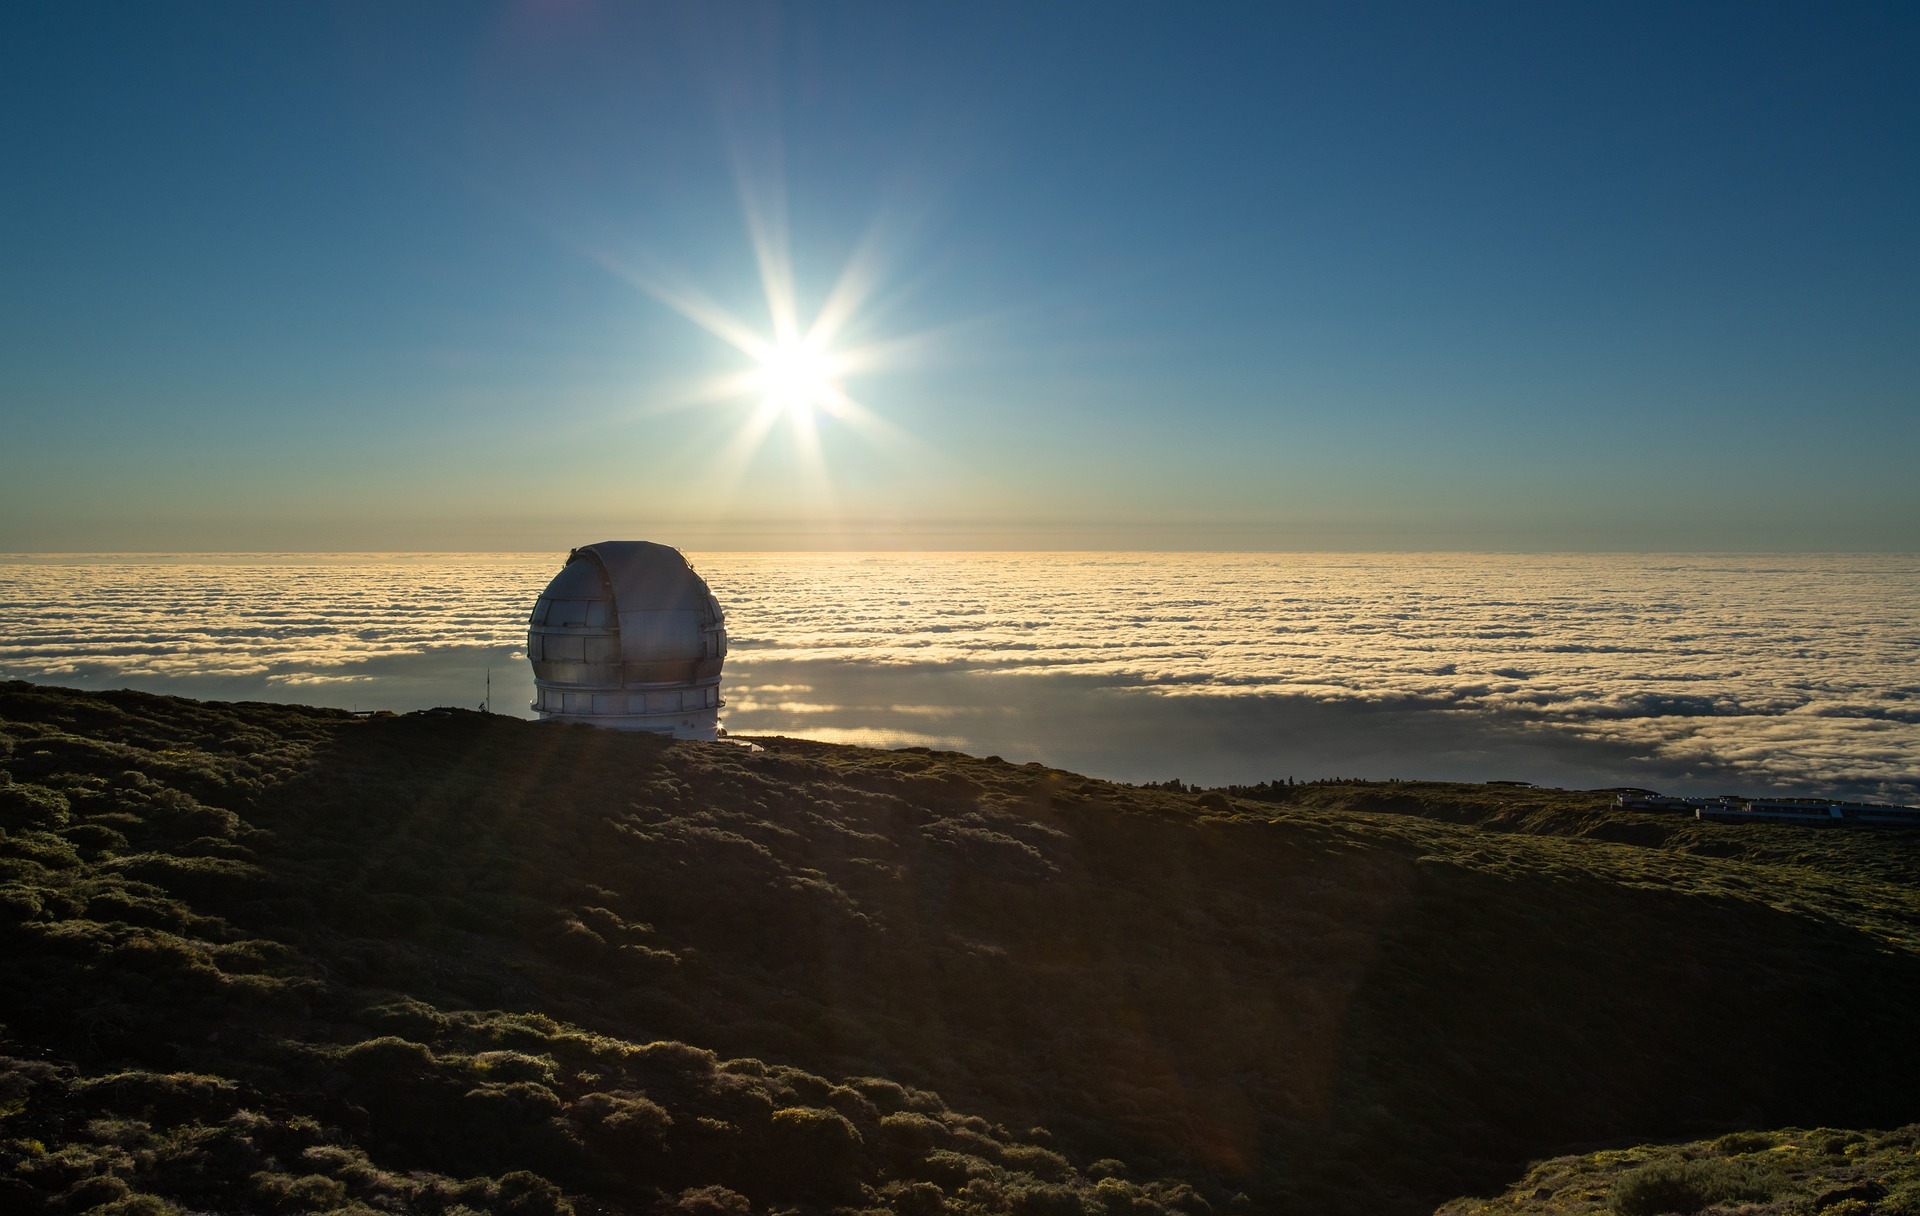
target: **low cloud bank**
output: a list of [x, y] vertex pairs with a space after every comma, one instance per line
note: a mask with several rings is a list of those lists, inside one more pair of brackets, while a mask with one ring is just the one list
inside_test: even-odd
[[[1845, 727], [1825, 737], [1810, 736], [1804, 723], [1741, 717], [1549, 722], [1531, 715], [1421, 701], [1340, 700], [1292, 696], [1167, 696], [1153, 688], [1067, 674], [1018, 678], [940, 669], [774, 662], [747, 666], [728, 681], [726, 723], [735, 734], [784, 734], [882, 746], [917, 744], [1029, 760], [1122, 780], [1181, 779], [1206, 785], [1326, 777], [1522, 780], [1570, 788], [1639, 785], [1671, 792], [1822, 795], [1920, 802], [1920, 786], [1900, 741]], [[812, 681], [807, 692], [763, 699], [753, 680]], [[900, 735], [891, 741], [853, 734], [877, 724]]]
[[[1819, 789], [1862, 796], [1920, 798], [1920, 559], [1906, 556], [1507, 557], [1472, 555], [695, 555], [730, 614], [729, 727], [898, 745], [911, 742], [1039, 759], [1113, 776], [1230, 780], [1326, 775], [1558, 778], [1560, 783]], [[390, 706], [478, 702], [477, 670], [495, 667], [495, 707], [523, 712], [525, 611], [558, 564], [552, 555], [468, 557], [16, 561], [0, 565], [0, 675], [90, 686], [134, 685], [212, 695]]]

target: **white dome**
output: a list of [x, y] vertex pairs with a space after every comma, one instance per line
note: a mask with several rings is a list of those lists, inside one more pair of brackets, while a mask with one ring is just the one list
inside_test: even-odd
[[611, 541], [575, 548], [534, 606], [528, 634], [528, 655], [533, 664], [537, 694], [533, 707], [541, 718], [671, 734], [680, 738], [714, 739], [717, 731], [721, 669], [726, 652], [724, 616], [714, 596], [677, 549], [649, 542]]

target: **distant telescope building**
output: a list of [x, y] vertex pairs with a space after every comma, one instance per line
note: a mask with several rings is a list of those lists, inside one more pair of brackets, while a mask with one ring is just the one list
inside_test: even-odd
[[721, 667], [728, 648], [723, 613], [708, 587], [676, 548], [644, 541], [610, 541], [576, 548], [536, 602], [529, 625], [528, 652], [535, 675], [536, 697], [532, 707], [541, 719], [668, 734], [685, 740], [717, 738]]

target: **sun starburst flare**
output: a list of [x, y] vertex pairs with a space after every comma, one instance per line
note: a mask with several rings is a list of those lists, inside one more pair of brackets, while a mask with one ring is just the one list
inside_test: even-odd
[[736, 430], [717, 455], [716, 488], [730, 489], [783, 421], [790, 431], [799, 472], [817, 506], [831, 508], [831, 481], [821, 441], [822, 424], [841, 425], [874, 446], [923, 456], [899, 429], [852, 396], [846, 385], [861, 375], [908, 365], [925, 355], [934, 338], [930, 332], [850, 341], [850, 335], [871, 333], [870, 307], [880, 281], [877, 230], [870, 231], [843, 267], [819, 307], [804, 323], [781, 205], [756, 205], [743, 187], [748, 232], [756, 261], [769, 324], [764, 330], [717, 303], [711, 296], [676, 276], [655, 269], [641, 270], [603, 256], [601, 260], [627, 280], [745, 356], [745, 367], [693, 385], [671, 405], [684, 408], [742, 405], [748, 407]]

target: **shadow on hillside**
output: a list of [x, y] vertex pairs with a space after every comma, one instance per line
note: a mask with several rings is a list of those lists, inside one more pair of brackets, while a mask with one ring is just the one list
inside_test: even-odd
[[244, 911], [323, 956], [339, 981], [367, 992], [408, 993], [438, 1005], [537, 1011], [633, 1042], [665, 1037], [841, 1076], [879, 1076], [929, 1088], [1013, 1126], [1044, 1124], [1073, 1152], [1347, 1210], [1414, 1211], [1511, 1177], [1519, 1162], [1570, 1144], [1760, 1125], [1889, 1124], [1914, 1119], [1920, 1051], [1901, 1020], [1920, 995], [1920, 962], [1852, 929], [1709, 893], [1648, 850], [1643, 878], [1622, 882], [1511, 841], [1498, 868], [1479, 855], [1475, 831], [1327, 814], [1202, 818], [1191, 798], [947, 754], [772, 745], [766, 753], [463, 715], [375, 720], [343, 727], [306, 774], [265, 794], [257, 816], [284, 890]]

